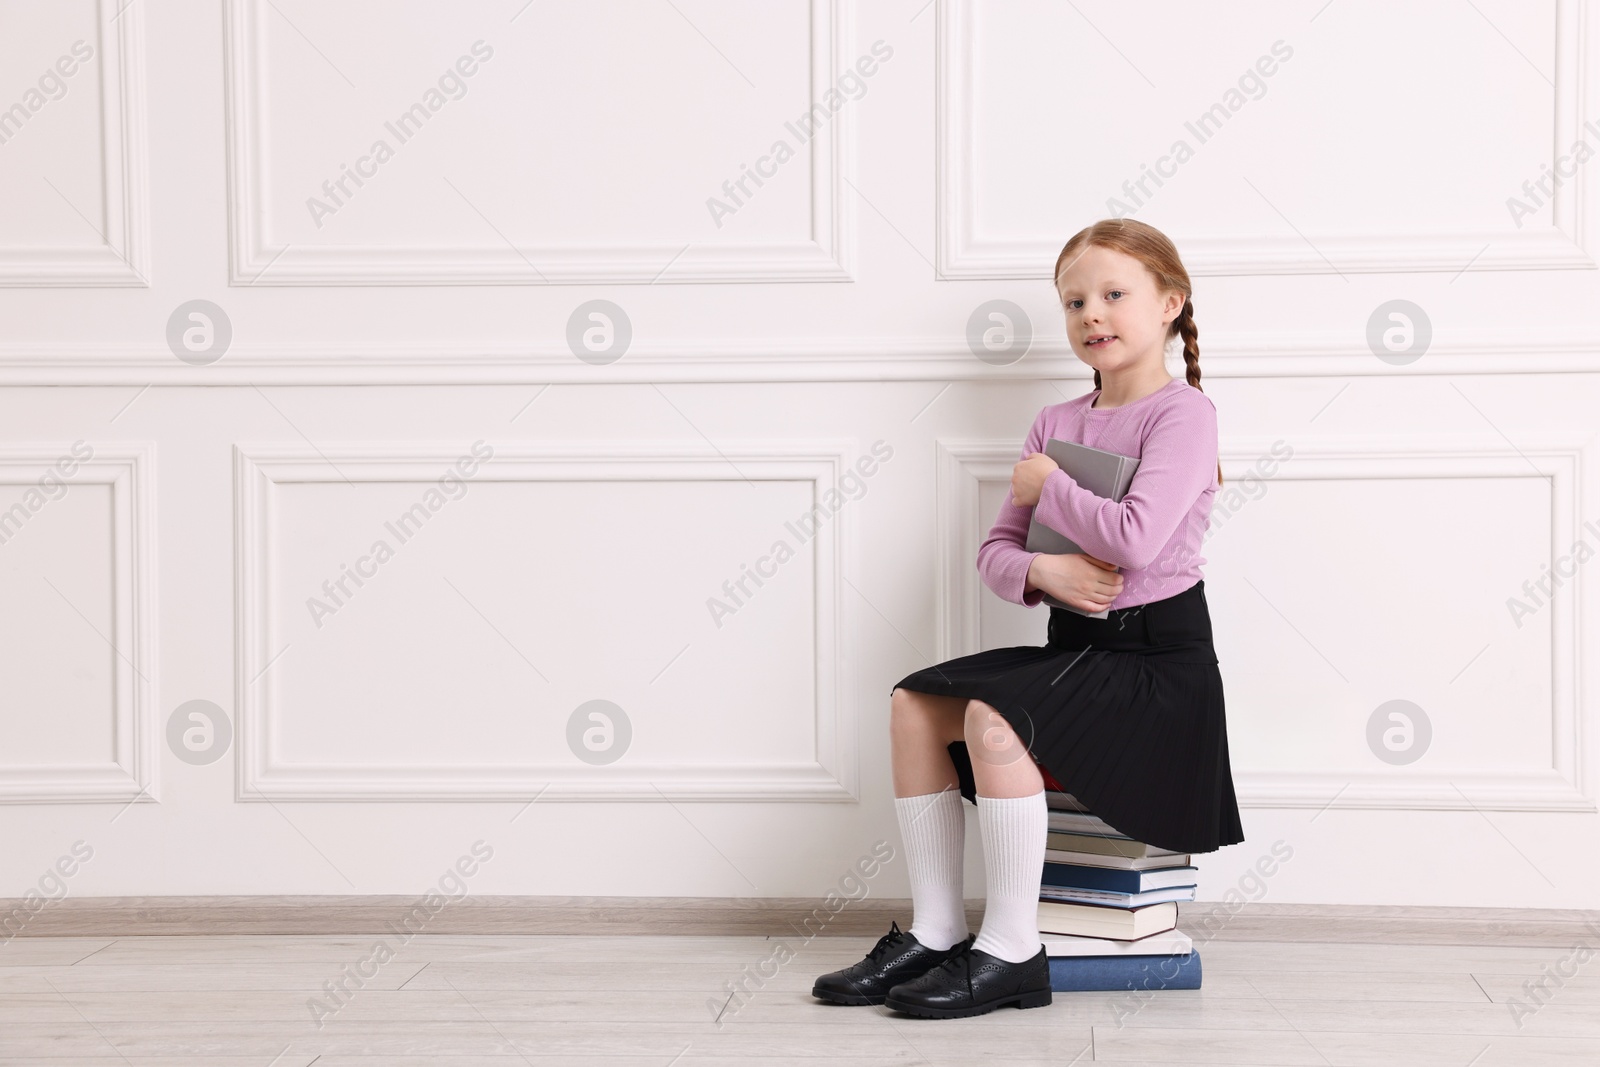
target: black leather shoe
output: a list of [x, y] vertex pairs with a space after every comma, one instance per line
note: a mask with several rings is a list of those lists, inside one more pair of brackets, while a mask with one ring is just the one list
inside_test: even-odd
[[1048, 958], [1042, 944], [1037, 955], [1022, 963], [1012, 963], [964, 943], [962, 948], [943, 963], [914, 979], [894, 986], [889, 991], [884, 1004], [891, 1009], [927, 1018], [956, 1018], [983, 1014], [1005, 1005], [1027, 1008], [1050, 1005], [1052, 1000]]
[[936, 967], [971, 944], [974, 934], [945, 950], [934, 950], [923, 945], [908, 931], [901, 931], [893, 920], [890, 931], [881, 937], [864, 959], [844, 969], [826, 974], [816, 979], [812, 992], [818, 998], [845, 1005], [875, 1005], [884, 1003], [887, 992], [892, 986], [918, 976], [930, 968]]

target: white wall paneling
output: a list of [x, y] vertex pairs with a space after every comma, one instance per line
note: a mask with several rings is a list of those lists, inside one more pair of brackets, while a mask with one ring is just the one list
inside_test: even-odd
[[[296, 446], [242, 445], [236, 450], [239, 799], [358, 800], [849, 800], [857, 798], [857, 708], [841, 698], [839, 560], [847, 513], [828, 521], [807, 541], [778, 521], [763, 525], [743, 556], [672, 559], [670, 567], [608, 575], [609, 551], [545, 561], [545, 567], [583, 575], [573, 590], [519, 556], [497, 557], [460, 512], [490, 488], [602, 487], [608, 500], [636, 498], [647, 519], [635, 533], [624, 506], [569, 513], [562, 525], [586, 531], [579, 543], [605, 543], [606, 528], [630, 544], [678, 513], [658, 511], [643, 483], [686, 495], [693, 484], [713, 492], [703, 499], [739, 504], [757, 486], [789, 489], [776, 514], [795, 516], [834, 489], [846, 452], [837, 441], [761, 442], [692, 450], [671, 442], [606, 445], [553, 442], [501, 449], [468, 480], [467, 494], [447, 512], [458, 540], [418, 567], [450, 585], [416, 579], [399, 602], [347, 583], [348, 603], [319, 591], [318, 576], [337, 577], [370, 542], [349, 532], [362, 528], [394, 549], [398, 562], [364, 564], [373, 587], [395, 589], [415, 552], [398, 535], [443, 537], [380, 520], [398, 515], [467, 448], [416, 445], [310, 450]], [[775, 589], [787, 582], [790, 600], [760, 584], [738, 612], [805, 607], [790, 641], [762, 648], [762, 635], [785, 633], [724, 617], [717, 627], [702, 601], [725, 594], [716, 578], [739, 579], [742, 569], [780, 537], [806, 559], [769, 564]], [[634, 746], [614, 764], [593, 768], [571, 757], [564, 742], [567, 714], [588, 698], [606, 699], [611, 690], [633, 715]], [[319, 494], [286, 518], [296, 491], [329, 489], [348, 494], [383, 483], [410, 484], [408, 495], [368, 518], [322, 529], [316, 517], [331, 498]], [[372, 688], [373, 717], [347, 704], [341, 710], [368, 729], [336, 756], [328, 755], [326, 726], [349, 676]], [[646, 635], [661, 630], [659, 644], [612, 642], [576, 601], [590, 597], [601, 619], [620, 610], [644, 616]], [[423, 677], [409, 679], [386, 703], [382, 681], [415, 657], [436, 659], [437, 671], [462, 675], [460, 686], [434, 694]], [[717, 723], [698, 743], [650, 745], [648, 710], [673, 701], [689, 722], [655, 709], [656, 733], [690, 735], [696, 721]], [[365, 609], [356, 635], [335, 616], [310, 624], [302, 600], [315, 595], [339, 611]], [[470, 709], [499, 699], [522, 705], [535, 724], [515, 717], [469, 725]], [[285, 703], [296, 708], [303, 758], [284, 757]], [[336, 557], [291, 563], [289, 556], [342, 536], [348, 543]], [[432, 756], [448, 746], [427, 733], [437, 728], [471, 735], [452, 762]], [[503, 503], [532, 515], [570, 498], [521, 495]], [[496, 583], [522, 594], [491, 612], [473, 604]], [[681, 513], [687, 544], [720, 547], [714, 531], [693, 532], [692, 512]], [[401, 718], [425, 741], [413, 746], [383, 744]], [[598, 653], [608, 665], [571, 679], [573, 657]], [[458, 646], [439, 626], [441, 616], [475, 635]], [[481, 656], [480, 639], [502, 654], [508, 674]], [[674, 583], [679, 572], [693, 572], [699, 582], [686, 592]], [[695, 650], [664, 684], [656, 681], [688, 649]], [[421, 688], [426, 697], [406, 705], [404, 691]], [[701, 670], [700, 684], [672, 684]], [[560, 653], [562, 632], [578, 643]]]
[[[108, 0], [77, 0], [51, 5], [6, 5], [7, 32], [0, 41], [0, 56], [13, 76], [0, 103], [0, 150], [9, 166], [0, 168], [0, 190], [19, 218], [8, 222], [0, 247], [0, 286], [146, 286], [150, 268], [146, 190], [146, 103], [143, 68], [143, 4], [121, 5]], [[79, 41], [93, 54], [86, 60], [72, 48]]]
[[[371, 17], [337, 21], [374, 76], [382, 54], [417, 59], [416, 73], [386, 80], [382, 97], [341, 86], [262, 0], [226, 0], [232, 282], [241, 285], [509, 284], [782, 281], [847, 281], [851, 276], [853, 206], [847, 192], [855, 144], [850, 106], [833, 116], [740, 212], [788, 197], [788, 214], [764, 220], [765, 233], [715, 221], [702, 203], [780, 139], [799, 140], [765, 113], [757, 123], [729, 98], [744, 91], [718, 63], [688, 67], [654, 45], [690, 32], [672, 8], [628, 7], [634, 33], [623, 34], [607, 7], [563, 8], [553, 14], [574, 39], [611, 40], [615, 50], [539, 48], [538, 18], [455, 19], [442, 10], [423, 18], [383, 18], [384, 4], [349, 5]], [[750, 42], [784, 50], [783, 60], [763, 67], [761, 85], [786, 116], [797, 117], [854, 63], [849, 0], [790, 0], [767, 19], [744, 25]], [[417, 130], [384, 126], [431, 86], [418, 57], [454, 23], [464, 56], [477, 38], [501, 58], [483, 62], [465, 89]], [[597, 233], [540, 232], [554, 223], [548, 207], [590, 223], [617, 213], [635, 217], [637, 203], [659, 204], [668, 221], [650, 243]], [[599, 69], [662, 62], [677, 78], [662, 77], [621, 112], [609, 93], [586, 98], [571, 91]], [[320, 185], [351, 167], [377, 139], [386, 140], [398, 159], [429, 153], [402, 178], [383, 173], [394, 161], [367, 164], [372, 192], [364, 184], [343, 204], [321, 192]], [[393, 212], [406, 201], [379, 202], [384, 179], [408, 182], [409, 209], [426, 203], [441, 225], [425, 236], [412, 225], [395, 226]], [[667, 128], [699, 146], [702, 157], [683, 156], [676, 167], [649, 158], [646, 147]], [[323, 215], [314, 226], [301, 202], [316, 196], [359, 217], [367, 228]], [[407, 148], [411, 136], [426, 143], [441, 119], [478, 134]], [[549, 135], [578, 135], [553, 168]], [[497, 109], [459, 114], [490, 93]], [[568, 171], [583, 176], [581, 185], [557, 180]], [[611, 152], [618, 142], [635, 143], [632, 152]], [[640, 34], [659, 23], [665, 38]], [[775, 71], [791, 77], [774, 90]]]
[[[156, 625], [151, 447], [77, 443], [0, 446], [0, 522], [5, 641], [6, 716], [0, 719], [0, 803], [149, 802], [159, 798], [159, 755], [163, 725], [154, 708]], [[81, 459], [83, 444], [92, 449], [92, 458]]]
[[[938, 267], [946, 279], [1046, 278], [1065, 240], [1059, 225], [1027, 233], [995, 231], [984, 214], [1004, 204], [1061, 202], [1063, 180], [1098, 218], [1106, 196], [1129, 198], [1120, 188], [1183, 138], [1203, 158], [1210, 138], [1241, 134], [1229, 125], [1259, 122], [1252, 142], [1205, 178], [1221, 191], [1250, 191], [1240, 177], [1259, 181], [1288, 130], [1253, 112], [1262, 105], [1249, 98], [1204, 142], [1170, 110], [1176, 65], [1141, 55], [1166, 94], [1151, 94], [1154, 110], [1128, 121], [1146, 97], [1146, 85], [1101, 44], [1082, 13], [1035, 2], [990, 6], [971, 0], [943, 0], [938, 5]], [[1553, 77], [1519, 79], [1519, 107], [1479, 107], [1470, 102], [1480, 93], [1505, 93], [1453, 47], [1434, 54], [1460, 82], [1454, 97], [1461, 111], [1475, 116], [1471, 144], [1450, 121], [1393, 126], [1385, 123], [1415, 91], [1386, 85], [1386, 77], [1426, 78], [1421, 53], [1409, 49], [1410, 64], [1370, 69], [1311, 102], [1336, 102], [1345, 113], [1366, 109], [1374, 137], [1366, 163], [1332, 179], [1345, 185], [1319, 226], [1296, 225], [1304, 213], [1257, 202], [1218, 233], [1173, 231], [1191, 276], [1418, 271], [1593, 269], [1596, 240], [1593, 168], [1579, 168], [1558, 186], [1539, 220], [1519, 227], [1504, 210], [1492, 224], [1475, 217], [1447, 227], [1371, 228], [1372, 199], [1393, 201], [1396, 184], [1426, 187], [1456, 203], [1458, 190], [1491, 173], [1474, 159], [1482, 136], [1496, 143], [1502, 158], [1512, 135], [1527, 132], [1529, 110], [1551, 118], [1540, 131], [1548, 162], [1595, 135], [1584, 126], [1594, 116], [1595, 13], [1579, 0], [1551, 0], [1536, 7], [1553, 36]], [[1095, 57], [1120, 95], [1112, 108], [1137, 144], [1118, 141], [1081, 88], [1063, 91], [1064, 72], [1085, 56]], [[1253, 51], [1237, 63], [1241, 72], [1278, 37], [1259, 4], [1230, 7], [1230, 52], [1243, 40]], [[1261, 101], [1292, 90], [1273, 85], [1309, 76], [1308, 31], [1284, 33], [1288, 46], [1305, 50], [1268, 77]], [[1017, 27], [1028, 22], [1064, 64], [1020, 62]], [[1426, 169], [1406, 170], [1387, 165], [1394, 139], [1429, 143]], [[1434, 15], [1420, 8], [1390, 10], [1406, 18], [1384, 23], [1384, 34], [1399, 44]], [[1218, 13], [1208, 9], [1163, 18], [1205, 20], [1205, 32], [1219, 32]], [[1513, 181], [1477, 201], [1484, 207], [1521, 192]], [[1194, 118], [1208, 105], [1186, 84], [1183, 98]], [[1304, 130], [1307, 116], [1296, 110], [1273, 116]], [[1169, 179], [1200, 162], [1171, 165]], [[1018, 182], [1032, 182], [1029, 196], [1016, 197]], [[1218, 80], [1214, 92], [1219, 101], [1230, 85]], [[1006, 63], [997, 63], [995, 49], [1008, 49]], [[1041, 221], [1058, 213], [1045, 209], [1034, 216]], [[1218, 197], [1217, 211], [1236, 204]], [[1486, 38], [1500, 31], [1478, 24]], [[1014, 119], [1029, 116], [1024, 133]], [[1306, 157], [1305, 141], [1292, 156]]]

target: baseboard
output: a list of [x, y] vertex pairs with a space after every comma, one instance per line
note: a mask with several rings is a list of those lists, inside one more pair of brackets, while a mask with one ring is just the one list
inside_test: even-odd
[[[0, 943], [12, 936], [116, 937], [162, 935], [355, 935], [392, 933], [478, 935], [673, 935], [787, 937], [881, 934], [892, 918], [907, 924], [912, 911], [908, 899], [825, 900], [814, 898], [468, 897], [461, 899], [384, 896], [166, 896], [162, 897], [72, 897], [46, 902], [0, 899]], [[1591, 945], [1600, 940], [1600, 910], [1431, 907], [1197, 902], [1180, 904], [1180, 926], [1198, 941], [1318, 941], [1405, 944], [1488, 944], [1569, 946], [1586, 937]], [[982, 901], [968, 901], [971, 928], [981, 925]]]

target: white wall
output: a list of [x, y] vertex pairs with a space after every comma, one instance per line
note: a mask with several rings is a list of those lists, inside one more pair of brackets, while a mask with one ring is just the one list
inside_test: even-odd
[[[1188, 6], [981, 0], [400, 4], [227, 1], [0, 3], [0, 106], [25, 109], [0, 150], [0, 509], [24, 505], [0, 552], [0, 895], [21, 895], [80, 839], [94, 850], [67, 883], [74, 895], [417, 892], [481, 838], [495, 850], [471, 881], [482, 894], [821, 895], [894, 829], [885, 734], [889, 686], [913, 668], [980, 648], [1043, 641], [1045, 615], [998, 601], [971, 566], [1034, 413], [1086, 390], [1047, 277], [1059, 245], [1117, 198], [1175, 238], [1194, 278], [1205, 387], [1220, 409], [1225, 480], [1205, 558], [1247, 841], [1201, 860], [1204, 898], [1239, 886], [1268, 901], [1595, 907], [1600, 844], [1596, 797], [1596, 574], [1580, 564], [1550, 602], [1518, 620], [1507, 602], [1580, 541], [1600, 550], [1595, 167], [1577, 166], [1552, 199], [1523, 191], [1580, 140], [1600, 148], [1596, 11], [1582, 3], [1231, 3], [1224, 14]], [[1432, 737], [1414, 762], [1387, 763], [1368, 745], [1368, 720], [1393, 699], [1422, 708]], [[590, 700], [620, 707], [632, 734], [611, 763], [580, 761], [568, 726]], [[1032, 343], [980, 360], [968, 344], [969, 321], [993, 299], [1022, 307]], [[1432, 334], [1419, 358], [1378, 357], [1367, 335], [1395, 299], [1419, 306]], [[208, 764], [174, 741], [173, 714], [191, 700], [222, 708], [233, 734]], [[594, 299], [621, 307], [631, 336], [620, 358], [568, 346]], [[706, 602], [781, 541], [792, 551], [735, 612], [715, 619]], [[404, 144], [387, 128], [465, 55], [471, 71]], [[795, 150], [728, 214], [706, 204], [782, 140]], [[27, 93], [81, 39], [93, 53], [54, 100]], [[335, 201], [321, 190], [382, 138], [394, 152]], [[193, 300], [213, 303], [211, 348], [173, 348]], [[394, 550], [335, 602], [321, 592], [382, 539]], [[1258, 885], [1245, 873], [1281, 839], [1294, 857]], [[890, 863], [870, 891], [904, 896], [903, 863]], [[418, 503], [427, 520], [403, 540], [386, 525]], [[803, 144], [791, 124], [815, 101], [824, 119]], [[1190, 127], [1214, 104], [1227, 119], [1202, 143]], [[974, 823], [967, 894], [983, 894]], [[794, 524], [817, 501], [829, 512], [813, 533]], [[1169, 176], [1128, 194], [1147, 164]], [[60, 456], [72, 475], [38, 488]]]

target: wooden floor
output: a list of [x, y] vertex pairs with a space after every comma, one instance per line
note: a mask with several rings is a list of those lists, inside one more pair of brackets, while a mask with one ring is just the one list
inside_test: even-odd
[[[949, 1021], [921, 1020], [877, 1008], [826, 1006], [808, 995], [814, 975], [853, 962], [874, 942], [870, 936], [820, 936], [808, 942], [757, 937], [421, 936], [391, 940], [393, 958], [372, 960], [373, 936], [21, 937], [0, 945], [0, 1067], [308, 1067], [505, 1067], [567, 1063], [591, 1067], [686, 1067], [703, 1063], [779, 1065], [971, 1064], [991, 1060], [1062, 1067], [1073, 1063], [1493, 1067], [1600, 1064], [1600, 957], [1584, 961], [1538, 1004], [1521, 987], [1570, 956], [1572, 947], [1397, 945], [1215, 941], [1203, 946], [1204, 989], [1147, 995], [1057, 994], [1052, 1006]], [[341, 1004], [322, 993], [323, 983], [343, 979], [350, 991]], [[732, 998], [727, 984], [744, 977], [750, 996]], [[1525, 1000], [1532, 1013], [1516, 1019], [1512, 997]], [[320, 1024], [308, 1002], [321, 995], [325, 1012]]]

